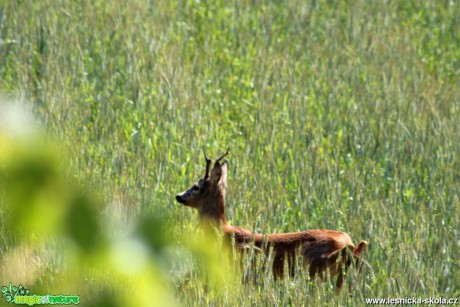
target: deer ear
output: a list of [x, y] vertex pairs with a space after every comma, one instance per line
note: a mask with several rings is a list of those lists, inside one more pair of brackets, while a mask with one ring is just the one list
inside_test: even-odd
[[222, 166], [217, 162], [216, 162], [211, 172], [211, 181], [213, 184], [217, 184], [219, 181], [221, 177], [222, 173]]
[[213, 184], [217, 184], [220, 180], [225, 186], [227, 181], [227, 176], [228, 164], [226, 160], [221, 166], [217, 161], [214, 165], [214, 167], [212, 171], [211, 172], [211, 181]]
[[225, 162], [221, 165], [221, 176], [220, 180], [225, 186], [227, 182], [227, 175], [228, 165], [227, 161], [223, 161]]

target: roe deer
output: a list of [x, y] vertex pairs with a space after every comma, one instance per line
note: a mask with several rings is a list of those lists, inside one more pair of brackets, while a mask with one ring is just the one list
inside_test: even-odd
[[307, 230], [299, 232], [263, 235], [259, 234], [254, 234], [245, 229], [227, 224], [225, 213], [225, 192], [227, 180], [228, 162], [224, 161], [221, 165], [220, 161], [228, 154], [228, 150], [216, 160], [210, 174], [211, 161], [204, 152], [206, 163], [206, 174], [189, 189], [176, 195], [176, 200], [183, 205], [198, 209], [201, 223], [208, 223], [224, 231], [224, 239], [230, 243], [233, 236], [236, 248], [242, 252], [252, 243], [258, 250], [264, 250], [267, 255], [271, 249], [273, 254], [273, 263], [272, 272], [275, 278], [283, 278], [285, 261], [287, 261], [289, 273], [293, 277], [295, 270], [295, 255], [299, 250], [303, 257], [303, 262], [309, 269], [310, 277], [322, 276], [328, 269], [331, 277], [337, 275], [336, 285], [339, 290], [343, 283], [346, 272], [354, 257], [359, 273], [360, 269], [359, 264], [362, 252], [366, 249], [368, 243], [362, 240], [356, 247], [352, 242], [350, 236], [344, 232], [331, 230]]

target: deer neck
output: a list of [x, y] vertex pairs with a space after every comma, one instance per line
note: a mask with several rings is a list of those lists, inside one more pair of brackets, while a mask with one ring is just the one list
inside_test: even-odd
[[206, 206], [202, 206], [199, 210], [200, 220], [201, 218], [202, 223], [205, 222], [210, 223], [214, 226], [223, 226], [227, 224], [225, 213], [225, 193], [219, 190], [210, 200]]

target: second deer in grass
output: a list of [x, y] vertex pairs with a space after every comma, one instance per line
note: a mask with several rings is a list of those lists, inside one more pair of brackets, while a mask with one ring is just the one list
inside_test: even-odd
[[228, 162], [220, 162], [229, 153], [227, 152], [216, 160], [211, 171], [211, 161], [204, 152], [206, 163], [206, 175], [187, 190], [176, 195], [176, 200], [183, 205], [197, 209], [202, 223], [210, 223], [215, 227], [223, 230], [227, 242], [231, 242], [231, 238], [234, 237], [236, 248], [243, 252], [251, 243], [259, 249], [263, 249], [267, 255], [271, 249], [273, 253], [273, 273], [275, 278], [282, 278], [284, 274], [284, 265], [287, 261], [290, 276], [294, 275], [296, 254], [299, 250], [303, 257], [303, 263], [308, 267], [311, 278], [329, 271], [331, 277], [337, 276], [336, 287], [341, 288], [347, 270], [350, 266], [352, 261], [356, 262], [358, 268], [362, 252], [367, 248], [367, 241], [361, 241], [356, 247], [352, 242], [350, 236], [344, 232], [331, 230], [307, 230], [299, 232], [264, 235], [254, 233], [242, 228], [228, 225], [225, 213], [225, 192], [227, 181]]

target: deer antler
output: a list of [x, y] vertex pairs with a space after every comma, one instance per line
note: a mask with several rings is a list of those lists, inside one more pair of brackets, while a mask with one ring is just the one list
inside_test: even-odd
[[216, 160], [216, 164], [220, 162], [221, 158], [222, 159], [229, 154], [230, 147], [228, 147], [227, 151], [220, 157]]
[[205, 178], [206, 180], [209, 176], [209, 172], [211, 164], [211, 160], [207, 157], [204, 147], [203, 150], [203, 151], [206, 162], [206, 169]]

